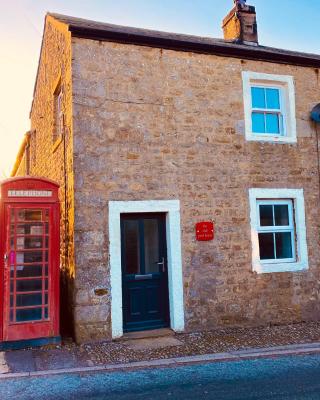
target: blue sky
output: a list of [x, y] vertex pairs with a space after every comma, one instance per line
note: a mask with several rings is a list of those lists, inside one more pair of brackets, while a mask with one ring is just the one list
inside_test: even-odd
[[[0, 177], [8, 174], [13, 164], [22, 136], [29, 128], [28, 116], [32, 99], [32, 94], [40, 48], [45, 11], [57, 12], [85, 18], [118, 24], [205, 36], [222, 37], [221, 22], [223, 18], [232, 7], [233, 0], [82, 0], [0, 0], [1, 13], [0, 18], [0, 84], [3, 92], [0, 98]], [[319, 12], [320, 0], [249, 0], [248, 3], [256, 6], [260, 44], [275, 47], [307, 52], [320, 53], [319, 41], [320, 33]]]

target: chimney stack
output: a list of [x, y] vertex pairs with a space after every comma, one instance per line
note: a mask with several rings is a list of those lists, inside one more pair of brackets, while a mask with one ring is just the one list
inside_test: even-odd
[[257, 46], [258, 44], [258, 37], [256, 15], [255, 7], [253, 6], [246, 5], [246, 0], [234, 0], [234, 7], [224, 19], [222, 24], [224, 35], [224, 39], [235, 43], [242, 44]]

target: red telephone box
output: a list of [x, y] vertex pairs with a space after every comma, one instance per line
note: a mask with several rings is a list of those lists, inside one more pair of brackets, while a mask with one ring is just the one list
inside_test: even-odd
[[59, 234], [60, 216], [58, 194], [59, 185], [44, 178], [18, 177], [1, 182], [0, 250], [0, 348], [10, 348], [59, 342], [59, 281], [60, 239]]

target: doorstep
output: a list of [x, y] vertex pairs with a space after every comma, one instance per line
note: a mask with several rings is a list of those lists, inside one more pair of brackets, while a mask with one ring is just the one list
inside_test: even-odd
[[125, 333], [121, 338], [115, 339], [113, 340], [116, 341], [127, 341], [143, 339], [159, 338], [161, 337], [174, 336], [175, 332], [172, 330], [168, 328], [161, 328], [163, 329], [148, 330], [144, 331], [130, 332]]

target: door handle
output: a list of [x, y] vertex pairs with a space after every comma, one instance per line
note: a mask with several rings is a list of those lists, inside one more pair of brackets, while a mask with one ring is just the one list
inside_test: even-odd
[[7, 262], [9, 257], [8, 254], [5, 254], [4, 257], [4, 262]]
[[165, 271], [165, 261], [164, 257], [162, 257], [162, 261], [157, 263], [157, 265], [162, 266], [162, 269], [161, 267], [163, 274]]

